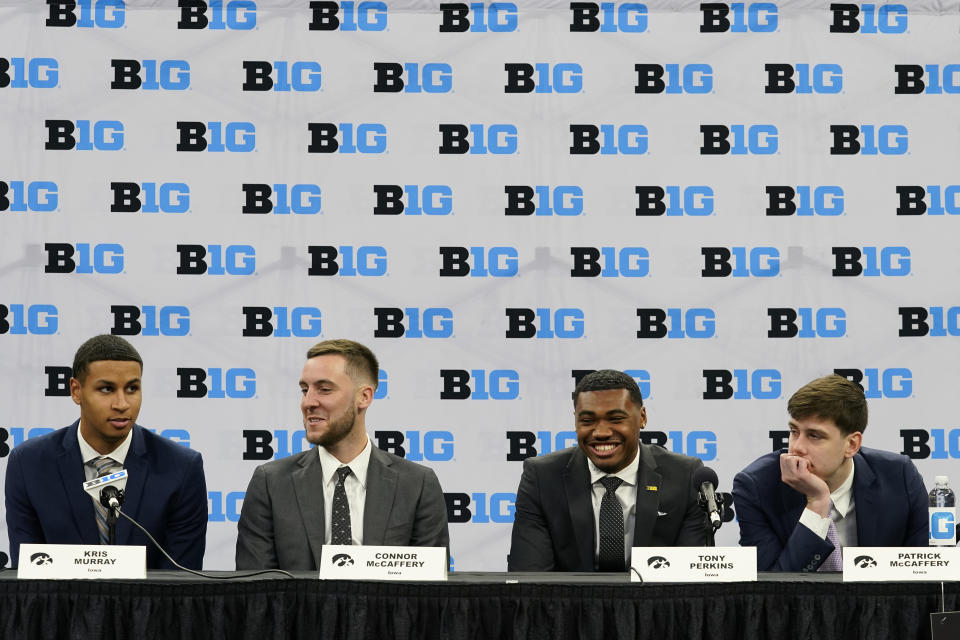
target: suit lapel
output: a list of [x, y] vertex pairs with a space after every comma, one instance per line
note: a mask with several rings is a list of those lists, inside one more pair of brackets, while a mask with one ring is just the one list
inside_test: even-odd
[[782, 482], [778, 482], [780, 492], [780, 496], [784, 509], [784, 515], [781, 520], [781, 525], [784, 529], [785, 536], [782, 539], [787, 540], [796, 526], [802, 513], [806, 506], [806, 500], [805, 496]]
[[320, 567], [320, 555], [325, 536], [324, 515], [323, 478], [322, 469], [317, 451], [311, 448], [298, 461], [299, 467], [292, 475], [292, 481], [297, 502], [301, 517], [307, 536], [309, 551], [314, 559], [315, 567]]
[[594, 566], [594, 550], [595, 522], [591, 497], [591, 482], [585, 454], [579, 448], [574, 451], [568, 464], [564, 471], [563, 480], [576, 547], [579, 554], [581, 571], [592, 571]]
[[[124, 492], [125, 496], [123, 510], [136, 520], [141, 521], [145, 511], [143, 503], [144, 499], [143, 495], [150, 471], [147, 462], [147, 453], [142, 428], [138, 425], [134, 425], [131, 435], [131, 443], [124, 461], [124, 467], [128, 472], [128, 479]], [[133, 526], [125, 519], [120, 517], [117, 524], [117, 544], [130, 544], [130, 539], [133, 533]]]
[[367, 473], [365, 494], [366, 493], [363, 522], [363, 544], [368, 545], [382, 545], [386, 543], [385, 535], [397, 488], [397, 471], [392, 468], [392, 460], [378, 448], [372, 447]]
[[76, 528], [79, 534], [80, 544], [99, 544], [99, 537], [94, 506], [90, 497], [82, 488], [85, 478], [82, 459], [77, 438], [79, 419], [65, 434], [58, 453], [56, 462], [64, 493], [71, 508]]
[[634, 541], [633, 546], [651, 546], [652, 540], [652, 535], [659, 513], [659, 493], [663, 490], [661, 474], [657, 471], [657, 464], [647, 446], [640, 444], [640, 461], [637, 479], [637, 493], [634, 529]]
[[876, 501], [880, 493], [874, 486], [877, 481], [876, 475], [863, 457], [858, 454], [853, 457], [854, 463], [854, 479], [852, 488], [857, 524], [857, 546], [882, 546], [883, 533], [881, 529], [881, 522], [877, 517], [881, 512], [881, 506]]

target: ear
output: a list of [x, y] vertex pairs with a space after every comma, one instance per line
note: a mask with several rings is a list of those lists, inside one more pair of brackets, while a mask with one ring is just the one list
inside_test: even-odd
[[70, 394], [75, 404], [80, 405], [81, 403], [81, 390], [82, 386], [79, 380], [75, 378], [71, 377], [69, 381], [70, 389]]
[[852, 458], [860, 449], [862, 442], [862, 433], [858, 431], [846, 436], [846, 442], [844, 452], [845, 458]]
[[374, 388], [370, 385], [361, 385], [357, 391], [355, 396], [358, 409], [366, 409], [372, 402], [374, 395]]
[[644, 429], [647, 423], [646, 407], [640, 407], [639, 415], [640, 425], [640, 429]]

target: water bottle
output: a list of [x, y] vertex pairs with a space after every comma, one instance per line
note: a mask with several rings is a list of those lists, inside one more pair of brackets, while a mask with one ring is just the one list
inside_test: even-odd
[[935, 481], [936, 485], [929, 495], [929, 546], [956, 546], [955, 535], [956, 520], [955, 493], [950, 489], [947, 476], [936, 476]]

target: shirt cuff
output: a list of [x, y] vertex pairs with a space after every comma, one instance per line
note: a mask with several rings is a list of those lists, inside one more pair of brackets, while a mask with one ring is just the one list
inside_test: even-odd
[[822, 539], [826, 539], [831, 521], [829, 517], [824, 518], [814, 511], [806, 507], [801, 515], [799, 522], [805, 526]]

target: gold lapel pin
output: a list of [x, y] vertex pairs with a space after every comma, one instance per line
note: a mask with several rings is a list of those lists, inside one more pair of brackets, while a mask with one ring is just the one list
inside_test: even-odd
[[654, 485], [648, 485], [644, 488], [648, 491], [658, 491], [658, 486]]

